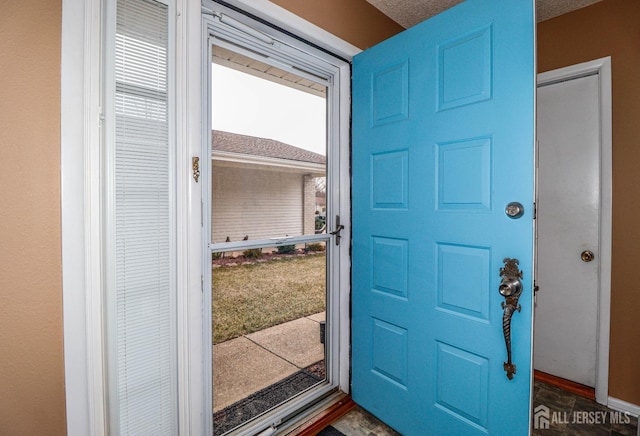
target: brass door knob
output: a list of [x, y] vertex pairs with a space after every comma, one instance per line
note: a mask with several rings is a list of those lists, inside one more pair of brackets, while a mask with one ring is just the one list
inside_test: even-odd
[[594, 260], [595, 256], [593, 252], [588, 250], [586, 250], [581, 253], [581, 260], [584, 262], [590, 262]]

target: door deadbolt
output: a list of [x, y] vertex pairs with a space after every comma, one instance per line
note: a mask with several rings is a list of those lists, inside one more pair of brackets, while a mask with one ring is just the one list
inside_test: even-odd
[[584, 262], [590, 262], [594, 260], [595, 256], [593, 252], [588, 250], [586, 250], [581, 253], [581, 260]]
[[505, 213], [509, 218], [514, 219], [520, 218], [524, 213], [524, 207], [521, 203], [517, 202], [511, 202], [506, 205], [505, 209]]
[[499, 293], [504, 297], [515, 296], [519, 296], [522, 290], [522, 283], [520, 279], [512, 277], [504, 277], [501, 282], [499, 286]]

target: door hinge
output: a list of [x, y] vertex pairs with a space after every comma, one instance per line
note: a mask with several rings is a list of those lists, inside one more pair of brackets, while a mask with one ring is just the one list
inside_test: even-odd
[[533, 219], [535, 220], [537, 217], [537, 205], [535, 201], [533, 204]]
[[201, 275], [201, 292], [204, 292], [204, 284], [203, 275]]
[[336, 230], [333, 230], [335, 231], [328, 233], [335, 236], [336, 238], [335, 237], [336, 246], [340, 245], [341, 236], [341, 232], [345, 227], [344, 225], [340, 224], [340, 216], [336, 214], [335, 226], [336, 224]]

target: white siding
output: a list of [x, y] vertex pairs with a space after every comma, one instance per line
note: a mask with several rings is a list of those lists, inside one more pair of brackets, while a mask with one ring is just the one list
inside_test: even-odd
[[303, 202], [304, 206], [303, 221], [303, 230], [305, 234], [315, 234], [315, 198], [316, 190], [315, 177], [311, 175], [305, 175], [303, 178]]
[[222, 166], [214, 163], [212, 169], [212, 243], [224, 242], [228, 236], [231, 241], [240, 241], [247, 235], [251, 240], [278, 237], [303, 235], [303, 174], [297, 173]]

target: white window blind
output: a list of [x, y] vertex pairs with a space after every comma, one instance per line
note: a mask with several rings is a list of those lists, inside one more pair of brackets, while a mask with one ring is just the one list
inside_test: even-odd
[[116, 0], [115, 55], [113, 59], [112, 96], [112, 113], [115, 117], [110, 153], [111, 161], [110, 206], [112, 228], [107, 230], [111, 243], [112, 280], [107, 292], [111, 305], [107, 320], [109, 376], [110, 433], [124, 435], [173, 435], [177, 433], [177, 411], [175, 321], [174, 234], [172, 148], [170, 133], [168, 70], [169, 56], [169, 26], [167, 5], [152, 0]]

